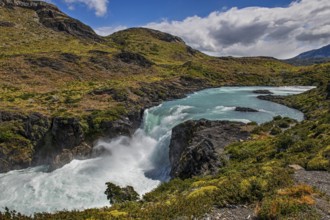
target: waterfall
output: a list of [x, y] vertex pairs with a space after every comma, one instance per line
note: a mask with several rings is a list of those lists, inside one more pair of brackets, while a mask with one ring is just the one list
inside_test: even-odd
[[[254, 121], [261, 123], [271, 120], [274, 115], [288, 116], [297, 120], [303, 120], [303, 114], [296, 110], [274, 103], [257, 99], [252, 91], [258, 89], [266, 89], [271, 91], [276, 95], [298, 94], [312, 88], [310, 87], [222, 87], [224, 88], [209, 89], [194, 93], [186, 98], [162, 103], [161, 105], [145, 110], [143, 124], [131, 137], [123, 136], [107, 141], [99, 140], [95, 148], [100, 149], [104, 152], [100, 157], [86, 160], [75, 160], [61, 168], [49, 173], [46, 166], [37, 167], [0, 174], [0, 209], [7, 207], [26, 214], [32, 214], [36, 212], [52, 212], [65, 209], [69, 210], [76, 209], [83, 209], [110, 205], [104, 193], [106, 187], [104, 183], [110, 181], [121, 186], [131, 185], [141, 196], [155, 188], [162, 182], [169, 180], [170, 165], [169, 161], [168, 148], [171, 136], [171, 131], [173, 127], [189, 119], [230, 120], [247, 122]], [[234, 111], [235, 106], [249, 107], [259, 109], [259, 113], [244, 113]]]

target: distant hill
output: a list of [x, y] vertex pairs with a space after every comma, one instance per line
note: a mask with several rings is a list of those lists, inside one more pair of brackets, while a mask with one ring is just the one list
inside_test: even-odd
[[330, 61], [330, 45], [328, 45], [321, 48], [309, 51], [302, 53], [295, 57], [287, 60], [285, 61], [291, 64], [298, 65], [308, 65], [313, 64], [326, 62]]
[[328, 45], [321, 48], [309, 51], [302, 53], [295, 57], [295, 58], [299, 59], [314, 58], [330, 58], [330, 45]]

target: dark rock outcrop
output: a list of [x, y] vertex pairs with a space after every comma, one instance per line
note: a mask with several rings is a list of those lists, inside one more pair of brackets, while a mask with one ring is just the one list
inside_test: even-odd
[[267, 95], [259, 95], [261, 96], [257, 96], [257, 98], [263, 100], [268, 101], [277, 102], [279, 102], [275, 100], [283, 100], [284, 98], [284, 96]]
[[6, 21], [0, 21], [0, 27], [13, 27], [16, 25], [14, 23]]
[[44, 137], [51, 126], [50, 120], [46, 117], [42, 115], [37, 113], [25, 114], [13, 112], [0, 111], [0, 168], [0, 172], [5, 172], [9, 171], [13, 169], [21, 169], [26, 167], [31, 166], [32, 162], [33, 155], [35, 151], [34, 147], [40, 145]]
[[163, 41], [168, 42], [179, 42], [184, 43], [184, 41], [180, 38], [176, 36], [174, 36], [170, 34], [156, 30], [148, 29], [151, 34], [156, 38]]
[[82, 160], [85, 159], [90, 158], [92, 154], [92, 147], [85, 143], [83, 143], [80, 145], [75, 147], [71, 150], [67, 149], [62, 150], [62, 152], [55, 157], [51, 162], [50, 166], [50, 170], [54, 170], [60, 168], [69, 163], [73, 160], [76, 159]]
[[174, 178], [178, 177], [184, 179], [194, 176], [212, 174], [216, 173], [223, 164], [224, 154], [223, 156], [224, 147], [236, 141], [245, 140], [249, 138], [250, 134], [244, 128], [245, 124], [240, 122], [218, 121], [209, 121], [204, 119], [197, 121], [188, 121], [175, 127], [172, 131], [172, 136], [170, 146], [169, 145], [170, 151], [169, 156], [172, 169], [170, 175]]
[[258, 94], [266, 94], [270, 95], [273, 94], [271, 91], [267, 90], [254, 90], [253, 93]]
[[242, 112], [260, 112], [257, 110], [252, 108], [244, 107], [237, 107], [236, 106], [235, 111]]
[[84, 133], [82, 128], [79, 122], [76, 118], [66, 118], [56, 117], [58, 118], [54, 118], [52, 127], [51, 132], [53, 137], [54, 144], [60, 148], [60, 149], [67, 148], [72, 148], [80, 144], [84, 139]]
[[116, 58], [125, 63], [138, 65], [147, 68], [152, 66], [153, 64], [154, 63], [150, 61], [140, 54], [136, 53], [128, 52], [122, 52], [118, 54], [117, 53]]
[[[68, 118], [56, 117], [52, 119], [52, 125], [43, 137], [41, 143], [35, 146], [35, 151], [33, 157], [33, 165], [47, 164], [51, 165], [51, 169], [59, 168], [74, 159], [88, 158], [88, 155], [91, 155], [92, 150], [90, 146], [83, 143], [84, 139], [84, 132], [81, 124], [78, 119], [74, 118]], [[89, 148], [89, 151], [85, 150]]]
[[68, 62], [72, 63], [76, 63], [82, 58], [74, 54], [68, 53], [62, 53], [61, 56], [62, 59]]
[[62, 61], [56, 59], [45, 57], [31, 58], [31, 57], [26, 59], [30, 64], [35, 65], [39, 67], [47, 67], [57, 71], [63, 71], [64, 67], [64, 65]]
[[121, 91], [111, 88], [106, 88], [104, 89], [100, 89], [94, 90], [89, 93], [89, 95], [111, 95], [114, 100], [120, 102], [126, 101], [128, 100], [127, 93], [123, 92], [125, 91]]

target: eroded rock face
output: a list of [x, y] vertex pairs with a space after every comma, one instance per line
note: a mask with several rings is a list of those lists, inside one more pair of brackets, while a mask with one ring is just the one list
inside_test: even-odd
[[55, 145], [59, 146], [61, 149], [66, 148], [72, 148], [80, 144], [84, 139], [84, 133], [82, 128], [79, 122], [76, 118], [63, 118], [57, 117], [59, 118], [54, 118], [53, 122], [52, 131], [51, 131], [53, 136]]
[[153, 64], [152, 62], [147, 59], [143, 56], [137, 53], [127, 52], [123, 52], [116, 55], [117, 60], [118, 59], [125, 63], [131, 64], [135, 64], [140, 66], [145, 67], [147, 68], [152, 66]]
[[56, 156], [52, 161], [50, 165], [50, 170], [54, 170], [60, 168], [69, 163], [73, 160], [76, 159], [82, 160], [85, 159], [90, 158], [92, 154], [92, 147], [86, 143], [83, 143], [78, 146], [77, 146], [70, 150], [68, 149], [63, 149], [61, 153]]
[[0, 172], [5, 172], [9, 171], [13, 169], [20, 169], [25, 168], [31, 165], [32, 163], [33, 154], [35, 153], [35, 146], [40, 145], [45, 135], [49, 129], [51, 125], [50, 120], [46, 117], [42, 115], [37, 113], [25, 114], [21, 114], [16, 112], [12, 112], [0, 111], [0, 168]]
[[175, 127], [172, 131], [172, 137], [171, 139], [169, 156], [172, 169], [170, 174], [172, 178], [190, 178], [194, 176], [212, 174], [216, 173], [223, 164], [224, 154], [224, 147], [236, 141], [249, 139], [250, 133], [244, 130], [245, 124], [240, 122], [218, 121], [209, 121], [204, 119], [197, 121], [188, 121]]

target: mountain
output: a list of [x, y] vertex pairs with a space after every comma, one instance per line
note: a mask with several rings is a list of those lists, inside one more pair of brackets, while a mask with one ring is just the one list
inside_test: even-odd
[[293, 58], [300, 59], [317, 58], [330, 58], [330, 45], [328, 45], [321, 48], [309, 51], [303, 53]]
[[[0, 0], [0, 172], [40, 165], [50, 165], [52, 170], [62, 166], [74, 159], [83, 159], [92, 157], [93, 143], [100, 137], [112, 138], [121, 135], [131, 135], [140, 125], [144, 109], [159, 104], [163, 101], [180, 98], [189, 93], [206, 88], [223, 86], [268, 85], [317, 85], [321, 87], [303, 96], [295, 96], [284, 103], [304, 111], [310, 120], [288, 133], [289, 139], [285, 133], [274, 137], [267, 132], [285, 121], [268, 124], [258, 130], [251, 141], [232, 146], [223, 159], [234, 158], [221, 170], [222, 175], [170, 181], [146, 196], [144, 202], [134, 203], [127, 203], [102, 210], [90, 210], [83, 212], [58, 213], [61, 217], [42, 214], [39, 219], [92, 219], [117, 218], [162, 219], [189, 218], [203, 215], [214, 207], [229, 208], [232, 204], [256, 206], [267, 214], [267, 207], [275, 211], [280, 207], [289, 208], [271, 216], [264, 216], [265, 219], [275, 219], [284, 212], [291, 217], [295, 211], [308, 211], [312, 209], [310, 197], [298, 198], [298, 195], [315, 194], [309, 190], [290, 188], [293, 181], [289, 175], [288, 163], [298, 163], [307, 169], [328, 170], [329, 146], [328, 87], [330, 63], [309, 67], [297, 67], [273, 58], [261, 57], [234, 58], [230, 57], [214, 57], [208, 56], [190, 47], [181, 38], [162, 32], [144, 28], [132, 28], [118, 32], [106, 37], [99, 36], [88, 26], [62, 12], [55, 6], [46, 2], [23, 0]], [[288, 143], [288, 149], [281, 148], [282, 139]], [[0, 219], [5, 219], [9, 216], [0, 214]]]
[[286, 60], [287, 62], [296, 65], [308, 65], [313, 64], [326, 62], [330, 60], [330, 45], [327, 45], [321, 48], [309, 51], [302, 53], [295, 57], [290, 59]]

